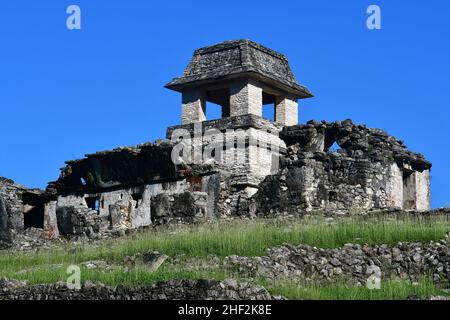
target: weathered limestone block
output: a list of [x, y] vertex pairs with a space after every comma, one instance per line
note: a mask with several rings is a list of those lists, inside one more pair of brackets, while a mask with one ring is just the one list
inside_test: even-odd
[[262, 88], [257, 85], [254, 81], [248, 80], [244, 80], [242, 81], [237, 81], [231, 85], [230, 92], [231, 93], [230, 100], [230, 114], [232, 117], [235, 116], [250, 114], [256, 115], [262, 117]]
[[206, 193], [202, 192], [183, 192], [185, 193], [177, 194], [173, 195], [173, 199], [172, 210], [174, 216], [179, 217], [206, 217], [207, 205], [207, 197]]
[[57, 208], [56, 213], [58, 225], [58, 229], [61, 234], [73, 234], [74, 232], [74, 222], [72, 216], [76, 214], [76, 210], [75, 207], [71, 206], [67, 206], [63, 207]]
[[58, 228], [56, 211], [57, 205], [57, 201], [51, 201], [47, 203], [46, 202], [44, 209], [44, 223], [43, 227], [49, 239], [55, 239], [59, 237], [59, 232]]
[[416, 178], [416, 210], [425, 211], [430, 209], [430, 170], [425, 170], [422, 172], [415, 172]]
[[71, 194], [69, 195], [62, 195], [58, 196], [57, 203], [57, 207], [64, 207], [68, 206], [79, 207], [87, 208], [87, 205], [84, 197], [80, 195], [75, 195]]
[[119, 228], [121, 225], [121, 209], [119, 204], [115, 204], [113, 205], [109, 205], [109, 209], [110, 215], [109, 217], [110, 221], [110, 228], [112, 229]]
[[131, 228], [131, 218], [132, 204], [128, 201], [118, 201], [117, 203], [109, 206], [110, 218], [110, 229]]
[[389, 168], [389, 173], [387, 181], [387, 189], [386, 189], [388, 200], [386, 204], [387, 207], [398, 208], [403, 208], [403, 174], [399, 167], [398, 167], [397, 163], [392, 163]]
[[421, 172], [419, 171], [409, 172], [404, 174], [403, 197], [403, 208], [406, 210], [414, 210], [425, 211], [430, 209], [430, 181], [429, 170], [425, 170]]
[[69, 235], [82, 235], [84, 234], [89, 236], [97, 233], [105, 227], [103, 226], [106, 222], [104, 216], [103, 218], [98, 215], [97, 211], [81, 207], [68, 206], [64, 207], [58, 207], [56, 211], [57, 223], [60, 234]]
[[142, 198], [134, 200], [130, 218], [132, 227], [134, 228], [151, 225], [151, 192], [147, 187], [142, 194]]
[[159, 219], [164, 217], [171, 216], [171, 202], [168, 195], [166, 193], [162, 193], [152, 197], [151, 202], [151, 215], [153, 219]]
[[291, 245], [278, 246], [267, 250], [267, 256], [257, 257], [244, 257], [234, 256], [226, 257], [224, 263], [227, 268], [240, 270], [244, 276], [254, 278], [263, 277], [271, 281], [287, 281], [304, 284], [305, 282], [322, 283], [339, 283], [346, 282], [356, 284], [366, 284], [369, 276], [377, 269], [382, 279], [389, 280], [407, 279], [411, 281], [416, 281], [429, 274], [437, 284], [448, 285], [450, 278], [450, 270], [448, 263], [450, 256], [450, 247], [442, 244], [433, 242], [427, 243], [414, 243], [410, 242], [393, 245], [363, 245], [347, 244], [342, 247], [330, 249], [318, 248], [306, 245], [295, 246]]
[[298, 125], [298, 104], [297, 100], [293, 97], [286, 96], [276, 97], [275, 108], [275, 121], [280, 124], [286, 126]]
[[198, 90], [194, 90], [183, 92], [182, 97], [182, 124], [187, 124], [195, 122], [204, 121], [206, 120], [206, 102], [205, 98], [204, 93]]
[[1, 177], [0, 178], [0, 235], [8, 239], [12, 230], [17, 231], [24, 231], [24, 216], [25, 208], [22, 199], [22, 194], [28, 190], [28, 189], [20, 185], [15, 184], [14, 181]]

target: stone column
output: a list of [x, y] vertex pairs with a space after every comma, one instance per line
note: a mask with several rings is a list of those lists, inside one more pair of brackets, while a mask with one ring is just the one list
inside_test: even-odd
[[244, 80], [242, 81], [238, 81], [232, 84], [230, 88], [230, 116], [237, 116], [249, 114], [253, 114], [262, 117], [262, 88], [260, 87], [254, 82], [250, 80]]
[[59, 237], [59, 231], [57, 223], [57, 214], [56, 216], [57, 201], [51, 201], [47, 203], [46, 202], [44, 209], [44, 224], [43, 228], [47, 235], [49, 239], [55, 239]]
[[390, 207], [403, 209], [403, 191], [404, 193], [403, 186], [404, 182], [403, 181], [403, 173], [397, 164], [398, 163], [392, 162], [389, 168], [388, 175], [388, 179], [386, 180], [386, 184], [384, 188], [386, 191], [388, 199], [387, 200], [387, 206]]
[[188, 124], [194, 122], [200, 122], [206, 120], [206, 101], [205, 97], [203, 93], [197, 90], [193, 90], [191, 91], [187, 91], [182, 93], [182, 124]]
[[423, 211], [430, 210], [430, 170], [425, 170], [422, 172], [418, 172], [418, 171], [414, 173], [415, 177], [416, 195], [416, 210]]
[[298, 104], [297, 99], [289, 96], [281, 96], [276, 98], [275, 107], [275, 121], [280, 124], [284, 126], [290, 126], [298, 124]]

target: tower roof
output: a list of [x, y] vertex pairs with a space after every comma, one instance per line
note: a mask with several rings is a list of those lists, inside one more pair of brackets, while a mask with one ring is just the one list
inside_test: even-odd
[[225, 80], [238, 78], [246, 76], [255, 78], [262, 82], [273, 86], [301, 98], [307, 98], [313, 96], [308, 89], [297, 82], [289, 65], [287, 57], [275, 51], [249, 40], [244, 39], [242, 40], [226, 41], [218, 44], [198, 49], [194, 53], [192, 59], [181, 77], [175, 78], [164, 87], [178, 91], [182, 91], [186, 88], [196, 86], [216, 83]]

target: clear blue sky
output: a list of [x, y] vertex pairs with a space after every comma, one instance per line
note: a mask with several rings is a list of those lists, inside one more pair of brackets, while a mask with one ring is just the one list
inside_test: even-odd
[[[356, 122], [383, 129], [405, 141], [409, 148], [422, 153], [433, 162], [432, 179], [432, 207], [450, 205], [449, 135], [450, 101], [450, 0], [412, 1], [357, 0], [351, 1], [278, 1], [229, 1], [61, 0], [1, 1], [0, 8], [0, 174], [28, 186], [45, 187], [46, 183], [57, 178], [65, 160], [80, 158], [86, 153], [127, 145], [132, 145], [164, 137], [166, 126], [180, 123], [180, 95], [163, 88], [165, 83], [182, 73], [194, 49], [226, 40], [248, 38], [288, 55], [295, 76], [317, 96], [300, 102], [300, 121], [352, 119]], [[366, 28], [366, 8], [371, 4], [380, 5], [382, 12], [382, 30], [371, 31]], [[66, 8], [72, 4], [80, 5], [82, 12], [82, 30], [69, 31], [66, 27]]]

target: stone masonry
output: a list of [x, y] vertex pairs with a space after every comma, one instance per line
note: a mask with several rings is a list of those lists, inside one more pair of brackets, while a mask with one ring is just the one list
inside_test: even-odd
[[239, 116], [249, 114], [253, 114], [258, 116], [262, 116], [262, 89], [257, 84], [252, 81], [244, 81], [231, 84], [230, 107], [231, 116]]
[[[182, 76], [172, 80], [165, 87], [181, 93], [182, 124], [168, 127], [166, 140], [88, 154], [82, 159], [67, 161], [56, 181], [50, 182], [45, 191], [27, 189], [6, 179], [0, 179], [0, 240], [10, 238], [16, 233], [29, 228], [42, 228], [50, 239], [64, 235], [89, 235], [108, 230], [136, 228], [178, 220], [190, 222], [201, 220], [243, 215], [252, 217], [282, 214], [301, 215], [309, 211], [352, 211], [388, 208], [422, 211], [430, 208], [430, 176], [431, 164], [421, 155], [407, 150], [405, 144], [381, 130], [355, 124], [350, 120], [331, 122], [311, 121], [304, 125], [298, 125], [298, 100], [313, 97], [307, 88], [297, 82], [285, 56], [279, 53], [248, 40], [238, 40], [225, 42], [196, 50]], [[222, 119], [206, 119], [207, 101], [222, 106]], [[274, 105], [274, 119], [263, 119], [262, 105]]]

